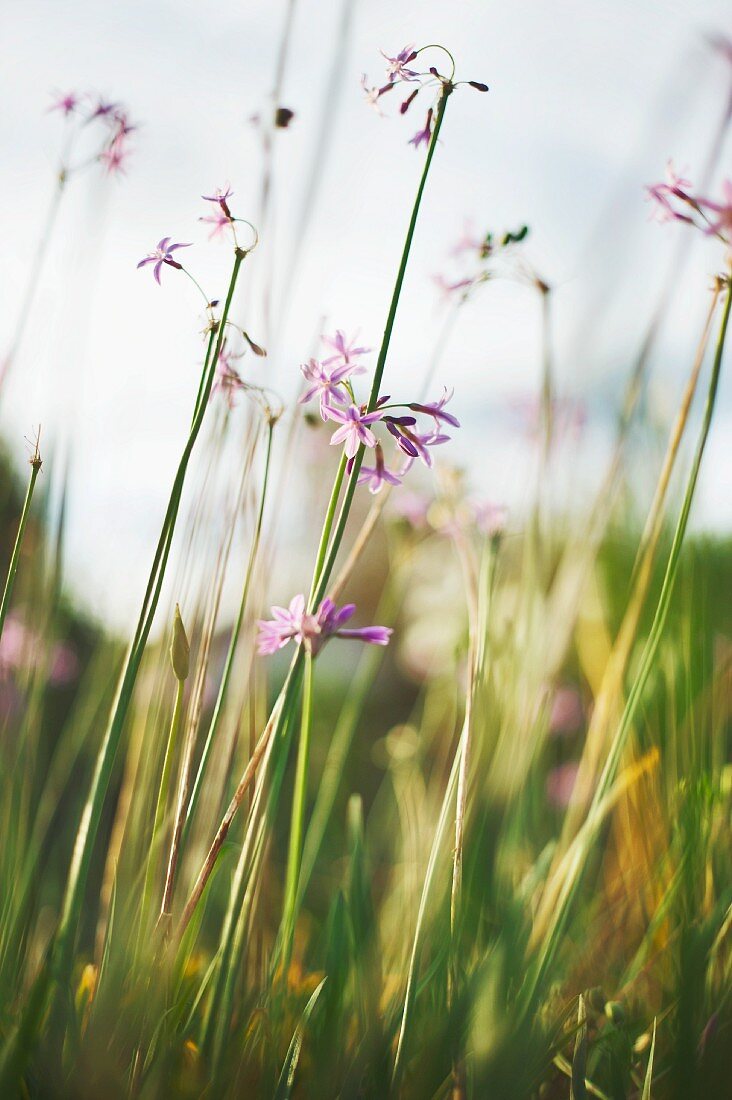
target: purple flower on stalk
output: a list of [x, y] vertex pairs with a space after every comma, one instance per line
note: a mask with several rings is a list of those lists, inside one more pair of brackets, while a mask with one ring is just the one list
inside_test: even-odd
[[354, 458], [361, 444], [371, 448], [375, 446], [377, 442], [376, 437], [370, 429], [369, 425], [381, 419], [382, 415], [381, 411], [363, 412], [352, 403], [346, 410], [335, 409], [329, 406], [325, 407], [327, 417], [343, 425], [336, 430], [331, 438], [331, 445], [336, 445], [343, 442], [345, 446], [345, 453], [348, 459]]
[[381, 54], [387, 62], [387, 78], [391, 84], [398, 81], [410, 82], [419, 78], [420, 74], [405, 67], [417, 57], [414, 47], [411, 44], [404, 47], [395, 57], [388, 56], [382, 49]]
[[366, 74], [362, 74], [361, 83], [366, 99], [367, 103], [375, 109], [377, 113], [383, 117], [383, 113], [380, 108], [379, 101], [382, 95], [392, 90], [397, 85], [391, 81], [381, 87], [369, 86]]
[[108, 174], [124, 174], [124, 163], [130, 151], [125, 148], [121, 140], [117, 138], [105, 149], [99, 155], [99, 161], [104, 167]]
[[211, 390], [211, 397], [217, 392], [221, 392], [224, 396], [229, 409], [233, 409], [236, 404], [235, 396], [237, 392], [246, 389], [246, 385], [236, 369], [231, 362], [233, 356], [232, 352], [228, 350], [224, 341], [218, 357], [214, 383]]
[[159, 241], [155, 249], [137, 264], [138, 269], [143, 267], [151, 263], [155, 264], [153, 273], [156, 281], [160, 285], [160, 273], [163, 263], [176, 269], [182, 269], [182, 265], [172, 257], [172, 253], [181, 248], [190, 246], [190, 243], [178, 243], [170, 245], [171, 237], [165, 237]]
[[693, 219], [688, 215], [677, 210], [672, 203], [673, 198], [694, 207], [698, 206], [690, 194], [691, 182], [679, 176], [674, 169], [673, 161], [669, 160], [666, 166], [666, 180], [647, 187], [648, 198], [655, 203], [653, 213], [658, 221], [665, 222], [676, 220], [693, 224]]
[[452, 398], [454, 394], [454, 389], [449, 390], [445, 386], [442, 397], [437, 401], [425, 404], [417, 403], [408, 404], [408, 407], [413, 411], [420, 412], [432, 416], [435, 422], [436, 430], [442, 421], [454, 427], [460, 427], [460, 423], [454, 415], [444, 411], [444, 407]]
[[53, 103], [48, 109], [50, 111], [61, 110], [66, 117], [75, 112], [81, 100], [79, 96], [73, 92], [69, 92], [64, 94], [57, 96]]
[[224, 189], [217, 188], [213, 195], [207, 196], [203, 195], [202, 198], [206, 201], [218, 204], [225, 215], [230, 219], [231, 216], [227, 201], [233, 193], [228, 183]]
[[390, 628], [375, 626], [347, 630], [344, 625], [353, 615], [356, 609], [354, 603], [338, 608], [330, 598], [324, 599], [316, 614], [307, 614], [304, 595], [300, 594], [292, 599], [288, 608], [273, 606], [272, 611], [274, 619], [258, 621], [259, 632], [257, 643], [259, 654], [269, 655], [284, 647], [290, 640], [306, 645], [312, 654], [316, 655], [331, 636], [360, 640], [370, 644], [387, 645], [392, 632]]
[[428, 145], [432, 135], [432, 126], [433, 110], [431, 107], [427, 113], [426, 122], [424, 128], [420, 130], [409, 140], [409, 144], [413, 145], [417, 150], [423, 144]]
[[211, 224], [212, 228], [209, 234], [209, 240], [221, 234], [225, 229], [231, 225], [231, 218], [221, 208], [211, 215], [199, 218], [200, 221]]
[[357, 337], [347, 338], [342, 330], [336, 330], [334, 336], [322, 336], [323, 342], [330, 346], [337, 353], [322, 361], [324, 366], [340, 361], [345, 365], [349, 365], [353, 359], [370, 352], [371, 348], [354, 346]]
[[120, 108], [119, 104], [97, 98], [96, 105], [85, 122], [89, 123], [99, 118], [111, 118], [115, 120], [119, 114]]
[[361, 366], [345, 364], [339, 367], [327, 369], [326, 364], [311, 358], [307, 364], [301, 365], [301, 370], [309, 386], [298, 399], [299, 403], [306, 403], [319, 394], [321, 417], [325, 422], [328, 418], [329, 401], [334, 401], [339, 404], [343, 404], [350, 399], [343, 385], [344, 381], [353, 374], [364, 373], [365, 369]]
[[717, 215], [716, 220], [711, 222], [707, 230], [707, 234], [720, 236], [729, 243], [732, 239], [732, 179], [727, 179], [722, 183], [723, 201], [720, 203], [705, 199], [699, 199], [700, 204], [708, 210]]
[[396, 486], [402, 484], [399, 476], [389, 471], [385, 466], [382, 446], [377, 442], [375, 449], [375, 467], [362, 466], [358, 479], [358, 484], [368, 483], [370, 493], [377, 494], [385, 484]]

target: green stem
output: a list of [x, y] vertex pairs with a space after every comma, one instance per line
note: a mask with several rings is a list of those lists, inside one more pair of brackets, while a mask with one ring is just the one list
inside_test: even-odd
[[313, 575], [312, 583], [308, 601], [308, 610], [312, 611], [314, 607], [314, 598], [318, 590], [318, 584], [322, 571], [332, 530], [333, 522], [347, 464], [347, 457], [343, 454], [340, 460], [320, 538]]
[[[714, 411], [732, 302], [732, 277], [727, 284], [727, 295], [716, 347], [701, 429], [690, 470], [656, 609], [637, 675], [630, 689], [620, 722], [597, 785], [586, 819], [585, 850], [596, 834], [603, 818], [602, 805], [615, 781], [636, 713], [652, 671], [665, 626], [677, 577], [682, 548], [702, 460]], [[568, 923], [571, 907], [581, 881], [583, 866], [580, 851], [572, 862], [570, 872], [554, 908], [554, 918], [548, 931], [533, 974], [523, 994], [522, 1000], [527, 1009], [543, 982], [557, 951], [559, 941]]]
[[21, 514], [17, 533], [9, 565], [0, 606], [0, 639], [2, 635], [5, 620], [11, 599], [20, 558], [21, 549], [36, 481], [41, 468], [41, 459], [35, 456], [31, 463], [31, 473]]
[[255, 530], [248, 561], [242, 593], [236, 620], [232, 631], [221, 680], [209, 728], [199, 764], [187, 810], [181, 845], [185, 844], [194, 816], [203, 780], [205, 774], [223, 710], [223, 705], [230, 679], [239, 638], [246, 610], [254, 567], [260, 542], [271, 461], [272, 441], [275, 421], [269, 420], [263, 482]]
[[153, 889], [153, 883], [159, 840], [161, 836], [168, 800], [172, 767], [176, 747], [179, 737], [183, 708], [185, 681], [178, 679], [175, 700], [161, 776], [147, 862], [141, 907], [138, 946], [138, 954], [142, 936], [146, 930], [146, 921]]
[[291, 955], [295, 921], [297, 913], [298, 887], [302, 855], [310, 744], [312, 709], [312, 654], [306, 650], [304, 665], [302, 711], [292, 810], [282, 927], [282, 971], [285, 982]]
[[[61, 916], [51, 957], [56, 985], [63, 991], [71, 971], [74, 946], [83, 903], [83, 896], [94, 844], [110, 779], [142, 656], [157, 608], [189, 460], [201, 427], [212, 386], [215, 367], [223, 338], [225, 323], [231, 304], [244, 253], [237, 250], [235, 257], [221, 322], [217, 330], [213, 356], [207, 355], [203, 370], [204, 382], [199, 392], [194, 420], [179, 464], [138, 623], [120, 679], [108, 726], [98, 755], [90, 790], [78, 829], [65, 892]], [[63, 996], [57, 1000], [59, 1017], [63, 1007]]]

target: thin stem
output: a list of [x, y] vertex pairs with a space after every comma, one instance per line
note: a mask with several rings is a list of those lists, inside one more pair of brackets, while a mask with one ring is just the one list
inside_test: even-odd
[[0, 639], [11, 599], [19, 563], [21, 550], [36, 481], [41, 468], [41, 460], [37, 449], [31, 461], [31, 473], [21, 514], [17, 533], [9, 565], [0, 606]]
[[253, 540], [251, 546], [239, 608], [232, 632], [219, 688], [207, 735], [188, 804], [181, 843], [185, 844], [192, 823], [205, 774], [223, 710], [223, 706], [228, 688], [239, 638], [245, 615], [254, 568], [260, 543], [271, 462], [272, 442], [275, 421], [269, 420], [264, 472], [260, 501]]
[[313, 658], [310, 651], [306, 651], [304, 665], [302, 709], [300, 733], [294, 789], [282, 925], [282, 971], [285, 982], [291, 956], [295, 922], [297, 917], [298, 887], [302, 858], [302, 854], [312, 718], [312, 672]]
[[[177, 680], [175, 700], [161, 775], [146, 870], [141, 907], [139, 933], [141, 938], [145, 933], [145, 925], [153, 890], [153, 885], [158, 841], [161, 836], [168, 801], [172, 764], [180, 732], [185, 686], [185, 680]], [[138, 953], [140, 941], [138, 939]]]
[[[637, 675], [631, 687], [615, 737], [595, 790], [586, 820], [588, 831], [586, 846], [590, 843], [602, 819], [601, 807], [615, 779], [638, 707], [652, 671], [665, 626], [677, 577], [681, 552], [702, 460], [714, 411], [732, 300], [732, 278], [728, 277], [727, 292], [700, 433], [692, 462], [656, 609]], [[570, 872], [563, 885], [553, 911], [553, 918], [546, 935], [532, 976], [523, 994], [527, 1008], [536, 992], [540, 988], [557, 950], [559, 940], [567, 924], [572, 904], [581, 880], [583, 866], [580, 851], [572, 861]]]

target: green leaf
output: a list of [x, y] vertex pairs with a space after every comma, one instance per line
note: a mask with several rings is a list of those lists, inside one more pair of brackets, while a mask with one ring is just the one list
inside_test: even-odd
[[327, 979], [325, 977], [314, 991], [306, 1005], [300, 1020], [290, 1042], [289, 1046], [274, 1096], [274, 1100], [288, 1100], [292, 1093], [295, 1075], [304, 1037], [305, 1029]]

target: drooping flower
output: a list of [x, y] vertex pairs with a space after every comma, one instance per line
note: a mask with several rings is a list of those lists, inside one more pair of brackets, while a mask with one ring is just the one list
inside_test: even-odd
[[384, 51], [380, 51], [382, 55], [387, 62], [387, 78], [391, 84], [398, 81], [410, 82], [419, 79], [420, 74], [415, 71], [408, 69], [406, 66], [415, 59], [417, 55], [412, 44], [406, 46], [393, 57], [387, 55]]
[[245, 383], [232, 363], [233, 354], [227, 347], [225, 340], [220, 350], [217, 362], [214, 383], [211, 390], [211, 397], [218, 392], [223, 394], [229, 409], [235, 408], [236, 403], [236, 393], [247, 388]]
[[371, 494], [378, 494], [386, 483], [396, 487], [402, 483], [399, 476], [389, 471], [385, 466], [382, 446], [377, 442], [375, 449], [375, 467], [362, 466], [358, 478], [358, 484], [367, 483]]
[[312, 357], [307, 364], [303, 364], [300, 369], [309, 385], [298, 399], [299, 403], [306, 403], [314, 397], [319, 396], [321, 417], [325, 422], [328, 418], [328, 410], [332, 401], [342, 405], [351, 399], [343, 384], [351, 375], [364, 373], [366, 369], [356, 364], [347, 364], [329, 369], [325, 363], [321, 363]]
[[329, 638], [336, 637], [359, 640], [372, 644], [386, 646], [393, 630], [382, 626], [374, 626], [359, 628], [345, 628], [344, 624], [350, 620], [356, 609], [354, 603], [338, 608], [330, 598], [325, 598], [315, 614], [306, 613], [305, 597], [301, 594], [294, 597], [287, 608], [273, 606], [272, 611], [274, 619], [258, 621], [259, 632], [257, 642], [258, 652], [263, 655], [269, 655], [284, 647], [292, 639], [298, 644], [305, 644], [313, 655], [317, 654]]
[[225, 188], [217, 188], [213, 195], [207, 196], [203, 195], [202, 198], [206, 201], [217, 204], [225, 215], [230, 219], [231, 215], [227, 200], [230, 198], [233, 193], [228, 182]]
[[720, 236], [728, 242], [732, 242], [732, 179], [725, 179], [722, 185], [723, 199], [721, 203], [707, 199], [699, 199], [699, 204], [715, 216], [706, 230], [707, 234]]
[[373, 448], [378, 440], [368, 426], [382, 418], [382, 414], [379, 410], [369, 413], [363, 412], [356, 406], [352, 404], [346, 409], [342, 410], [326, 406], [327, 417], [343, 425], [336, 430], [331, 438], [331, 445], [345, 443], [345, 454], [349, 459], [354, 458], [361, 444]]
[[666, 168], [666, 176], [665, 180], [647, 187], [648, 198], [654, 202], [653, 213], [658, 221], [663, 222], [675, 220], [693, 224], [693, 217], [677, 209], [672, 200], [677, 200], [690, 206], [696, 208], [697, 204], [690, 194], [691, 181], [684, 179], [676, 173], [672, 160], [668, 160]]
[[431, 107], [427, 113], [425, 125], [423, 129], [418, 131], [408, 142], [416, 148], [423, 144], [428, 145], [432, 135], [432, 126], [433, 110]]
[[159, 241], [155, 249], [144, 258], [137, 265], [138, 269], [143, 267], [151, 263], [155, 265], [153, 273], [156, 281], [160, 284], [160, 273], [163, 263], [177, 269], [181, 269], [182, 265], [173, 258], [172, 253], [181, 248], [190, 246], [190, 243], [177, 243], [170, 245], [171, 237], [165, 237]]
[[210, 215], [200, 217], [198, 221], [211, 224], [212, 228], [209, 234], [209, 239], [212, 239], [220, 234], [231, 225], [231, 219], [221, 208]]
[[407, 406], [413, 411], [420, 412], [432, 416], [435, 422], [436, 430], [442, 421], [454, 427], [460, 427], [460, 423], [456, 417], [452, 414], [444, 411], [444, 407], [452, 398], [454, 394], [454, 389], [449, 390], [445, 386], [442, 397], [437, 401], [423, 404], [419, 403], [413, 403]]

